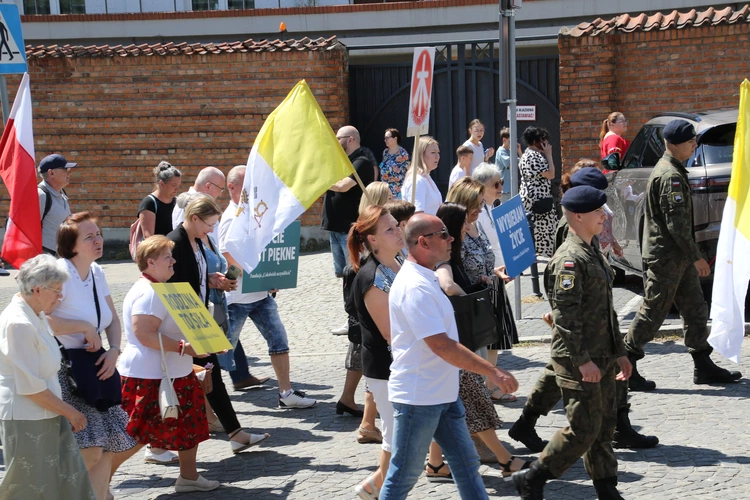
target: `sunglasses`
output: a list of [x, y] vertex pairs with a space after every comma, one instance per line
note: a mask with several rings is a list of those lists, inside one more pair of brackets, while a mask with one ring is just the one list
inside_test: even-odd
[[502, 180], [498, 181], [496, 181], [493, 185], [495, 189], [498, 189], [504, 185], [502, 184], [504, 184]]
[[447, 228], [443, 227], [440, 231], [430, 233], [422, 235], [424, 238], [439, 235], [441, 239], [446, 240], [447, 240], [449, 236]]

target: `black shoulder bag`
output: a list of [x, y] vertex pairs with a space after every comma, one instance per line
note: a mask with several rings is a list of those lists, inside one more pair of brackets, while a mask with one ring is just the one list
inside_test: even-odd
[[[112, 376], [104, 380], [100, 380], [97, 374], [102, 365], [95, 364], [106, 351], [103, 347], [95, 352], [89, 352], [84, 349], [65, 349], [61, 344], [61, 350], [66, 361], [69, 381], [71, 377], [75, 383], [72, 388], [73, 394], [85, 400], [90, 405], [101, 411], [105, 411], [111, 407], [121, 404], [122, 400], [120, 375], [116, 369]], [[100, 334], [101, 322], [101, 311], [96, 286], [93, 267], [90, 271], [92, 279], [92, 285], [97, 316], [97, 333]]]
[[448, 297], [453, 306], [459, 337], [459, 342], [470, 350], [475, 351], [483, 347], [491, 345], [498, 341], [496, 322], [491, 292], [492, 287], [485, 287], [480, 290], [462, 295]]

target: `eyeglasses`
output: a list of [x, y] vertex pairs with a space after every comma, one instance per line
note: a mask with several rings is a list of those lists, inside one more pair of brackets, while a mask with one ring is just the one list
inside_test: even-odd
[[504, 182], [501, 180], [493, 183], [494, 188], [497, 189], [498, 189], [504, 185]]
[[447, 240], [449, 236], [448, 231], [446, 227], [444, 227], [439, 231], [430, 233], [422, 235], [422, 236], [426, 238], [429, 237], [439, 235], [441, 239], [446, 240]]
[[622, 123], [626, 124], [629, 122], [626, 119], [623, 119], [615, 121], [615, 123]]
[[208, 224], [202, 217], [198, 216], [199, 219], [208, 227], [212, 229], [215, 227], [218, 222], [219, 221], [217, 221], [212, 224]]
[[353, 136], [337, 136], [337, 138], [338, 140], [351, 138]]
[[219, 189], [221, 193], [223, 193], [225, 189], [225, 187], [221, 187], [214, 183], [210, 181], [206, 181], [210, 184], [214, 186]]
[[389, 136], [385, 136], [384, 139], [385, 140], [393, 139], [393, 137]]
[[62, 288], [58, 289], [46, 286], [42, 286], [41, 288], [45, 288], [46, 289], [54, 292], [58, 295], [62, 295]]

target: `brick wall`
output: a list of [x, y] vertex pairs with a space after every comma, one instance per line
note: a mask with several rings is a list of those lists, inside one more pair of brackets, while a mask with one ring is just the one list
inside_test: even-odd
[[603, 120], [612, 110], [624, 113], [630, 123], [626, 138], [631, 141], [642, 125], [653, 116], [665, 111], [694, 111], [739, 106], [738, 88], [743, 79], [750, 76], [750, 60], [747, 56], [750, 24], [745, 22], [730, 24], [649, 31], [619, 32], [604, 35], [576, 37], [561, 35], [558, 41], [560, 56], [561, 147], [564, 167], [569, 167], [582, 157], [599, 158], [599, 131]]
[[[182, 170], [184, 191], [188, 188], [201, 168], [212, 165], [226, 172], [236, 164], [245, 164], [255, 137], [268, 115], [300, 79], [306, 79], [333, 129], [344, 125], [348, 117], [348, 55], [345, 47], [338, 44], [333, 49], [316, 51], [239, 52], [198, 55], [139, 56], [117, 57], [29, 58], [37, 162], [51, 152], [59, 152], [79, 165], [73, 172], [71, 185], [66, 188], [74, 211], [90, 210], [98, 216], [103, 228], [127, 228], [135, 218], [139, 201], [153, 190], [152, 168], [165, 159]], [[303, 226], [320, 224], [320, 205], [319, 201], [302, 218]], [[8, 197], [6, 188], [0, 184], [0, 213], [8, 213]], [[11, 104], [20, 79], [19, 75], [8, 79]], [[220, 201], [223, 205], [229, 198], [226, 192]]]

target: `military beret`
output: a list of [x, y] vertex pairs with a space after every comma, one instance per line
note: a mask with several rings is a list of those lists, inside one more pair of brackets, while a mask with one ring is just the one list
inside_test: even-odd
[[664, 128], [662, 132], [662, 136], [668, 142], [676, 145], [684, 143], [690, 140], [696, 136], [696, 133], [692, 124], [684, 120], [678, 119], [669, 122]]
[[561, 201], [562, 206], [567, 210], [574, 213], [578, 213], [582, 214], [591, 212], [603, 206], [607, 200], [606, 194], [602, 191], [594, 187], [586, 185], [571, 187], [564, 195]]
[[570, 183], [572, 187], [585, 185], [593, 187], [600, 190], [605, 190], [608, 186], [608, 182], [604, 174], [595, 167], [585, 167], [573, 174], [570, 179]]

